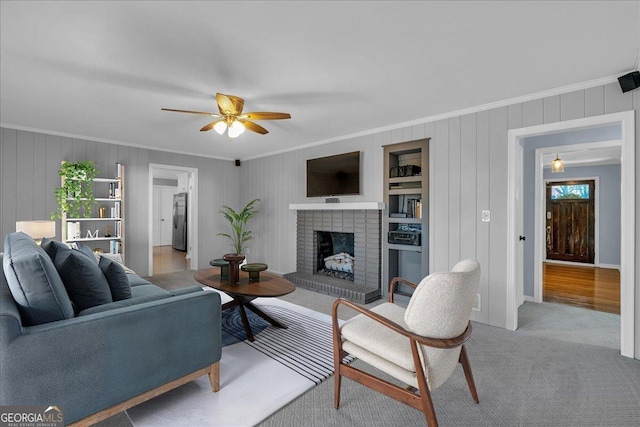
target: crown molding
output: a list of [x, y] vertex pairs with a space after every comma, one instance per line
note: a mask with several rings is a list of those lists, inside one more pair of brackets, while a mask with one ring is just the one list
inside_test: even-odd
[[281, 150], [242, 159], [244, 161], [303, 149], [326, 144], [394, 130], [437, 121], [507, 106], [539, 99], [591, 88], [617, 82], [618, 75], [614, 76], [609, 76], [539, 92], [467, 108], [404, 122], [394, 124], [363, 131], [340, 136]]
[[[525, 102], [591, 88], [617, 82], [618, 75], [609, 76], [539, 92], [490, 103], [408, 121], [339, 136], [289, 148], [239, 159], [242, 161], [246, 161], [294, 151], [375, 134], [456, 117]], [[236, 161], [231, 158], [155, 147], [147, 145], [94, 137], [12, 124], [0, 122], [0, 127], [6, 128], [85, 140], [133, 147], [171, 153], [229, 161]]]

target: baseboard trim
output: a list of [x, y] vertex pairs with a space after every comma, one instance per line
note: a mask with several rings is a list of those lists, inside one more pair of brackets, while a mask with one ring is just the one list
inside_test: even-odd
[[567, 261], [544, 259], [543, 263], [574, 266], [577, 267], [603, 268], [620, 270], [621, 266], [620, 265], [612, 264], [598, 263], [600, 264], [590, 263], [584, 263]]

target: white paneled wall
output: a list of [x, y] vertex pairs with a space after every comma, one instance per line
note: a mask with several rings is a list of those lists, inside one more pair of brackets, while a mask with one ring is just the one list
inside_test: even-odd
[[[362, 151], [362, 195], [342, 197], [342, 201], [382, 201], [382, 145], [431, 137], [432, 150], [431, 171], [433, 193], [430, 197], [430, 234], [433, 238], [431, 271], [448, 271], [460, 258], [475, 257], [482, 265], [480, 288], [482, 311], [474, 312], [475, 320], [503, 328], [506, 324], [507, 130], [512, 129], [636, 109], [636, 141], [640, 141], [640, 91], [622, 93], [617, 82], [605, 85], [423, 124], [415, 125], [242, 162], [239, 168], [231, 162], [7, 129], [2, 129], [0, 143], [0, 224], [2, 236], [14, 230], [16, 220], [48, 218], [54, 207], [53, 188], [58, 185], [57, 171], [61, 160], [95, 159], [105, 174], [117, 160], [127, 166], [127, 260], [135, 270], [147, 271], [148, 230], [148, 164], [155, 163], [199, 168], [199, 264], [205, 267], [210, 259], [230, 250], [225, 241], [215, 235], [226, 226], [217, 211], [224, 203], [236, 208], [254, 198], [260, 198], [259, 211], [251, 225], [255, 237], [248, 252], [249, 260], [266, 262], [273, 271], [284, 273], [295, 271], [295, 211], [289, 210], [289, 204], [323, 200], [306, 198], [306, 159], [358, 150]], [[640, 174], [636, 174], [636, 265], [640, 265]], [[481, 210], [491, 210], [491, 223], [480, 222]], [[636, 314], [636, 345], [640, 347], [640, 315]], [[636, 284], [636, 307], [640, 307], [640, 285]], [[640, 166], [640, 149], [636, 149], [636, 163]], [[635, 277], [640, 278], [640, 268]]]
[[[61, 184], [58, 172], [61, 160], [73, 161], [92, 160], [97, 163], [101, 177], [111, 177], [116, 161], [126, 165], [125, 217], [126, 221], [126, 263], [143, 277], [147, 274], [149, 245], [148, 218], [149, 163], [154, 163], [197, 168], [199, 180], [199, 210], [198, 217], [199, 235], [199, 266], [207, 266], [210, 259], [229, 251], [227, 241], [215, 235], [227, 226], [226, 222], [217, 212], [224, 203], [237, 208], [239, 204], [240, 172], [232, 162], [103, 143], [3, 128], [0, 133], [0, 232], [2, 236], [14, 231], [16, 220], [48, 219], [56, 206], [53, 189]], [[57, 237], [60, 238], [60, 221], [57, 219]]]
[[[273, 270], [285, 273], [295, 271], [295, 213], [288, 209], [289, 204], [323, 200], [306, 198], [305, 177], [306, 159], [358, 150], [363, 151], [362, 195], [340, 198], [344, 201], [382, 201], [382, 146], [427, 137], [432, 139], [432, 181], [430, 233], [433, 237], [431, 271], [447, 271], [460, 259], [470, 257], [478, 259], [482, 266], [480, 289], [483, 310], [474, 313], [475, 320], [501, 327], [506, 327], [507, 244], [507, 131], [512, 129], [616, 112], [639, 109], [640, 95], [638, 91], [622, 94], [617, 83], [605, 85], [423, 124], [388, 131], [243, 162], [241, 194], [243, 202], [259, 196], [264, 201], [261, 207], [264, 213], [257, 217], [254, 229], [259, 230], [252, 245], [251, 256], [267, 263]], [[481, 210], [491, 210], [491, 223], [481, 222]], [[636, 316], [638, 322], [636, 342], [640, 343], [640, 316]], [[640, 308], [640, 286], [635, 295]], [[636, 214], [637, 230], [640, 234], [640, 218]], [[635, 252], [640, 266], [640, 247]], [[636, 140], [640, 139], [640, 131], [636, 131]], [[635, 179], [640, 183], [640, 173]], [[640, 184], [635, 185], [640, 194]], [[640, 149], [635, 153], [640, 158]]]

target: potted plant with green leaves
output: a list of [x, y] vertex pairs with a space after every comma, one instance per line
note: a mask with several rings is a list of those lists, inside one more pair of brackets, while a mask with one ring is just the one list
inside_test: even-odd
[[218, 236], [225, 237], [231, 240], [235, 253], [223, 255], [223, 259], [229, 263], [229, 282], [233, 284], [238, 283], [239, 277], [239, 263], [243, 261], [246, 256], [244, 252], [248, 247], [247, 242], [253, 239], [251, 231], [247, 229], [247, 224], [250, 219], [259, 212], [254, 207], [261, 199], [254, 199], [247, 204], [242, 210], [238, 212], [228, 206], [223, 206], [219, 213], [223, 215], [229, 222], [231, 226], [231, 234], [227, 233], [218, 233]]
[[54, 190], [54, 192], [58, 206], [56, 211], [51, 214], [51, 219], [62, 218], [63, 214], [70, 218], [90, 217], [93, 206], [96, 202], [93, 193], [93, 181], [99, 173], [94, 162], [90, 160], [86, 161], [74, 162], [62, 162], [58, 173], [62, 179], [62, 185]]

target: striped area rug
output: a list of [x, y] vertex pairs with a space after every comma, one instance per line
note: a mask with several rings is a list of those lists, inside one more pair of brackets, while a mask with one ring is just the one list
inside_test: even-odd
[[[334, 373], [333, 363], [332, 336], [331, 324], [313, 317], [305, 315], [287, 308], [269, 305], [259, 305], [265, 313], [287, 325], [287, 329], [276, 328], [270, 325], [257, 334], [254, 342], [245, 341], [246, 344], [275, 360], [292, 370], [312, 381], [317, 385]], [[348, 363], [354, 359], [351, 355], [344, 359]], [[254, 315], [260, 322], [267, 323], [263, 320]], [[244, 330], [240, 321], [243, 335]], [[249, 322], [253, 325], [251, 318]]]
[[273, 327], [258, 316], [247, 310], [255, 341], [248, 341], [237, 309], [224, 311], [222, 324], [224, 346], [222, 350], [221, 367], [221, 390], [212, 394], [208, 378], [203, 377], [126, 411], [135, 427], [218, 426], [251, 426], [257, 424], [279, 409], [333, 375], [333, 359], [331, 317], [278, 299], [270, 298], [260, 298], [254, 301], [264, 312], [286, 325], [287, 329]]

